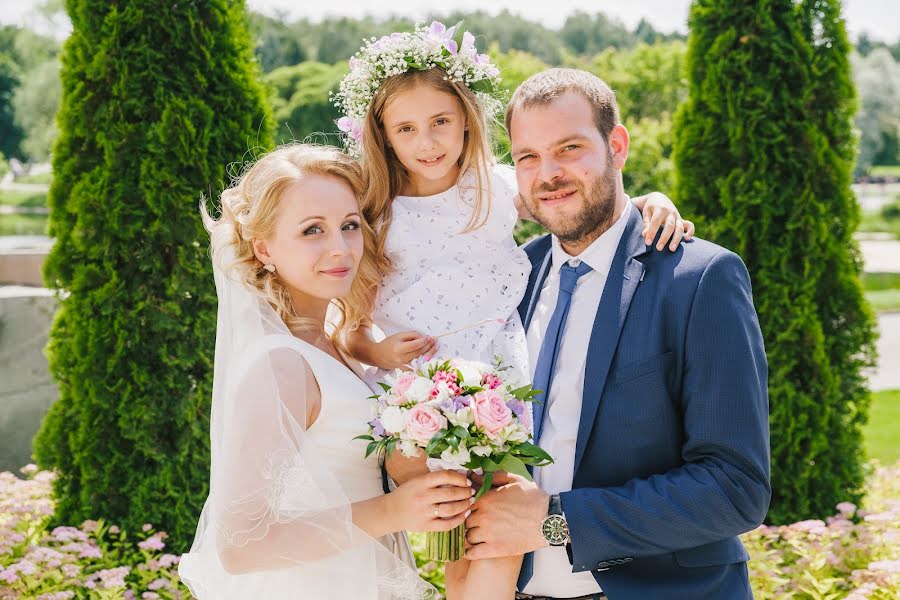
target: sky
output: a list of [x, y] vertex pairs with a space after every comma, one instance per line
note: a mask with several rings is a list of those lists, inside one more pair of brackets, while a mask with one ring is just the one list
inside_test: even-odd
[[[438, 12], [484, 10], [493, 14], [506, 9], [525, 18], [543, 23], [552, 28], [560, 27], [568, 15], [578, 10], [590, 12], [602, 11], [632, 27], [645, 17], [657, 30], [665, 32], [678, 31], [685, 32], [690, 0], [490, 0], [454, 0], [452, 4], [446, 0], [439, 2], [431, 0], [382, 0], [379, 11], [372, 11], [373, 0], [339, 0], [335, 2], [313, 2], [301, 0], [246, 0], [250, 9], [274, 16], [281, 13], [291, 20], [305, 17], [315, 21], [331, 16], [359, 17], [368, 14], [379, 16], [398, 14], [414, 18], [423, 18], [427, 13]], [[851, 39], [865, 31], [873, 38], [893, 43], [900, 38], [900, 0], [844, 0], [843, 9]], [[46, 29], [46, 25], [32, 13], [45, 0], [0, 0], [0, 23], [26, 24], [36, 28]], [[57, 24], [57, 35], [65, 35], [65, 24]]]

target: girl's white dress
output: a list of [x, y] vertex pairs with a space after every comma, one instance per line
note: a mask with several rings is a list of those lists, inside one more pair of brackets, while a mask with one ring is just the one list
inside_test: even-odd
[[469, 232], [463, 232], [471, 217], [475, 195], [475, 175], [471, 170], [463, 176], [460, 183], [439, 194], [423, 197], [398, 196], [392, 204], [393, 215], [386, 242], [386, 250], [395, 270], [385, 277], [378, 292], [372, 319], [377, 327], [387, 336], [403, 331], [415, 330], [430, 335], [441, 335], [480, 321], [492, 320], [440, 338], [438, 356], [490, 362], [498, 355], [524, 381], [528, 368], [527, 345], [517, 308], [524, 294], [531, 266], [523, 250], [516, 245], [512, 233], [517, 220], [517, 212], [513, 202], [517, 189], [513, 168], [498, 164], [490, 169], [490, 211], [485, 225]]

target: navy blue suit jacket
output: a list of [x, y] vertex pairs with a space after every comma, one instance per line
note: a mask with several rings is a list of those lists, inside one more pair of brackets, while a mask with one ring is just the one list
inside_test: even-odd
[[[611, 600], [752, 599], [746, 565], [749, 556], [737, 536], [760, 525], [770, 502], [767, 367], [764, 346], [753, 302], [748, 272], [737, 254], [700, 239], [681, 245], [676, 252], [657, 251], [643, 242], [641, 216], [629, 203], [630, 215], [602, 294], [588, 350], [572, 490], [561, 494], [563, 509], [570, 528], [572, 571], [590, 571]], [[551, 237], [546, 235], [525, 246], [533, 268], [519, 312], [527, 329], [551, 264]], [[522, 590], [532, 576], [532, 555], [525, 556], [518, 586]]]

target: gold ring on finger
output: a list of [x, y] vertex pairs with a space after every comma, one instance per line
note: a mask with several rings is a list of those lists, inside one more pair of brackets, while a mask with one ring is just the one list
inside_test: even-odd
[[435, 518], [440, 518], [439, 510], [440, 506], [439, 504], [435, 504], [433, 508], [433, 514]]

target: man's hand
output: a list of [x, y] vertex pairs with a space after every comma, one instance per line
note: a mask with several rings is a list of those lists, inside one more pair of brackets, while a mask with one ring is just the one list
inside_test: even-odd
[[519, 555], [527, 553], [549, 545], [541, 533], [541, 523], [548, 513], [549, 495], [539, 488], [536, 484], [516, 475], [508, 475], [510, 483], [499, 488], [490, 490], [473, 506], [472, 512], [466, 521], [468, 547], [464, 557], [470, 560]]
[[385, 467], [389, 476], [399, 485], [403, 484], [418, 476], [426, 474], [430, 471], [426, 464], [426, 458], [424, 452], [419, 449], [419, 456], [412, 458], [406, 458], [399, 450], [395, 449], [386, 459], [385, 463]]

